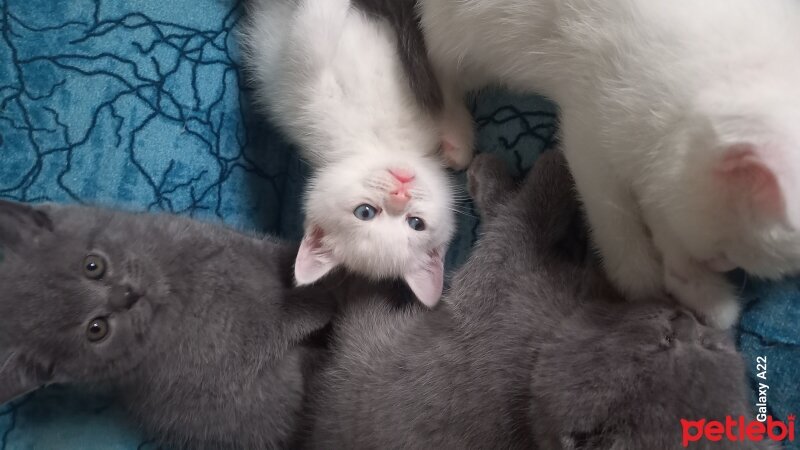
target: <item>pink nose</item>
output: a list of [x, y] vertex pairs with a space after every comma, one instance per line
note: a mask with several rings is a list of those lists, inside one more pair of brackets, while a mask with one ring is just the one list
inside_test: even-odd
[[389, 173], [401, 183], [407, 183], [411, 181], [415, 178], [415, 174], [412, 171], [404, 169], [389, 169]]
[[394, 192], [390, 193], [386, 201], [386, 209], [390, 214], [397, 215], [403, 213], [410, 199], [409, 195], [405, 192]]

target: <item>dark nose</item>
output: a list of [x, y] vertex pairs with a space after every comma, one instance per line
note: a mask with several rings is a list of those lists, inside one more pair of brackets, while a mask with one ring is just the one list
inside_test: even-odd
[[129, 309], [141, 298], [142, 294], [130, 285], [122, 285], [114, 287], [110, 301], [112, 308], [117, 309]]

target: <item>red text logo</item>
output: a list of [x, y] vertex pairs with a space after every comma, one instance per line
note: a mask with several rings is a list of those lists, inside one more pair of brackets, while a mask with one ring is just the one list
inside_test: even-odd
[[774, 419], [770, 415], [764, 422], [754, 421], [746, 421], [745, 417], [741, 416], [737, 419], [727, 415], [724, 423], [720, 421], [702, 419], [693, 421], [684, 419], [680, 420], [682, 428], [682, 447], [688, 447], [691, 443], [705, 439], [709, 441], [720, 441], [724, 439], [731, 441], [761, 441], [767, 439], [775, 441], [785, 441], [793, 442], [795, 438], [795, 416], [791, 413], [786, 422]]

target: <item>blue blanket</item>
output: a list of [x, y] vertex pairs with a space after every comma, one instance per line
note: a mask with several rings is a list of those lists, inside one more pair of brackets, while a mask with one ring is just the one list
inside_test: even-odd
[[[298, 240], [301, 233], [300, 197], [306, 172], [293, 149], [265, 119], [253, 112], [250, 93], [239, 70], [236, 30], [243, 5], [233, 0], [144, 0], [133, 2], [90, 0], [0, 0], [0, 196], [23, 201], [85, 202], [147, 211], [169, 211]], [[0, 406], [0, 446], [4, 449], [129, 449], [153, 447], [116, 406], [112, 397], [56, 387], [32, 394], [10, 405]], [[755, 356], [768, 356], [769, 411], [781, 419], [800, 411], [800, 395], [795, 384], [800, 374], [800, 305], [796, 280], [769, 284], [742, 279], [747, 306], [738, 334], [750, 370], [755, 371]], [[541, 99], [513, 97], [497, 91], [478, 96], [473, 106], [479, 129], [478, 148], [502, 154], [517, 173], [522, 174], [554, 136], [555, 107]], [[469, 202], [461, 205], [460, 230], [447, 259], [450, 270], [463, 262], [476, 238], [477, 219]], [[452, 174], [463, 186], [464, 174]]]

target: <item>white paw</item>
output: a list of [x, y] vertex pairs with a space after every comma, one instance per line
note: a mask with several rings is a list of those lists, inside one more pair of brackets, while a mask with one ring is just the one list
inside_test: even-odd
[[626, 247], [626, 253], [616, 265], [607, 259], [604, 263], [605, 269], [611, 280], [628, 299], [635, 301], [646, 301], [666, 294], [664, 285], [663, 270], [660, 260], [649, 241], [636, 245], [630, 245]]
[[693, 310], [707, 325], [721, 329], [727, 329], [734, 325], [739, 317], [740, 308], [732, 287], [724, 277], [693, 264], [689, 264], [679, 269], [673, 268], [666, 270], [665, 282], [668, 290], [676, 300]]
[[740, 307], [735, 297], [730, 299], [716, 302], [713, 302], [713, 305], [705, 311], [700, 311], [699, 314], [704, 320], [707, 325], [720, 329], [728, 329], [735, 325], [738, 321], [740, 313]]
[[469, 166], [474, 154], [474, 126], [471, 115], [464, 105], [459, 104], [457, 107], [444, 111], [441, 123], [441, 156], [446, 165], [455, 170], [462, 170]]
[[458, 171], [466, 169], [469, 165], [473, 157], [473, 152], [462, 147], [456, 146], [447, 141], [443, 141], [440, 151], [441, 151], [441, 156], [447, 167]]

